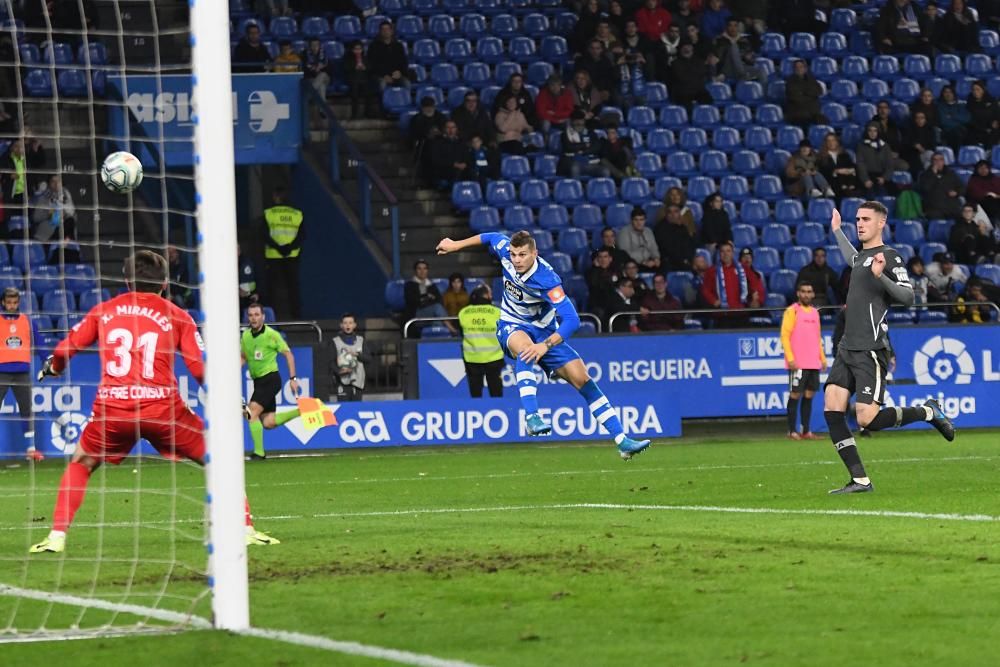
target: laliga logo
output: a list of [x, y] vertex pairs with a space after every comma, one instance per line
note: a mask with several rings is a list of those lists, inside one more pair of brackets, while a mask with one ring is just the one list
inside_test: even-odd
[[71, 454], [75, 452], [79, 439], [88, 420], [83, 414], [71, 412], [64, 412], [52, 422], [50, 430], [51, 436], [51, 444], [64, 453]]
[[914, 354], [913, 365], [917, 383], [921, 385], [934, 385], [940, 382], [952, 382], [956, 384], [969, 384], [975, 371], [975, 366], [972, 358], [965, 346], [960, 340], [938, 336], [933, 336]]
[[289, 103], [278, 103], [273, 91], [253, 91], [248, 98], [250, 105], [250, 129], [257, 133], [268, 133], [273, 131], [280, 120], [286, 120], [290, 118]]

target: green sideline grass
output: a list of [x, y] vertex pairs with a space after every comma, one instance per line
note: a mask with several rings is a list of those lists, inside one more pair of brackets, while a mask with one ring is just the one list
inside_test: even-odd
[[[251, 549], [252, 622], [256, 627], [290, 630], [488, 665], [844, 665], [995, 665], [1000, 623], [1000, 513], [996, 488], [1000, 462], [1000, 439], [995, 431], [969, 431], [949, 445], [933, 432], [886, 433], [860, 442], [876, 493], [834, 498], [825, 493], [848, 479], [829, 442], [790, 442], [773, 438], [690, 439], [660, 443], [628, 465], [608, 445], [550, 445], [342, 451], [320, 458], [275, 459], [247, 465], [248, 492], [259, 527], [284, 541], [280, 546]], [[90, 493], [69, 536], [66, 558], [26, 556], [27, 545], [45, 535], [61, 464], [45, 462], [32, 476], [25, 466], [0, 471], [0, 583], [115, 600], [209, 614], [203, 578], [201, 470], [155, 462], [112, 469], [95, 482], [124, 491], [141, 483], [143, 493]], [[378, 661], [212, 632], [187, 632], [175, 635], [7, 645], [1, 648], [3, 665], [251, 665], [376, 665]], [[111, 613], [0, 597], [0, 629], [98, 625], [111, 622]], [[178, 530], [168, 530], [173, 484], [181, 489], [174, 504]], [[644, 506], [624, 508], [583, 507], [579, 504]], [[120, 614], [114, 625], [136, 621]]]

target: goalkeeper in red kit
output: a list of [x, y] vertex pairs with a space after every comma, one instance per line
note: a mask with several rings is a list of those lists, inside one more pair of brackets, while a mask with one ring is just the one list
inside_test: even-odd
[[[145, 249], [126, 260], [124, 274], [129, 291], [94, 307], [69, 333], [45, 362], [38, 379], [60, 375], [76, 352], [97, 343], [104, 372], [93, 405], [92, 417], [82, 433], [79, 445], [62, 477], [54, 510], [52, 530], [45, 540], [31, 547], [31, 553], [64, 551], [68, 526], [82, 503], [91, 474], [104, 463], [120, 464], [141, 437], [147, 440], [162, 456], [187, 458], [203, 466], [206, 452], [203, 421], [188, 407], [179, 393], [174, 368], [175, 353], [180, 355], [192, 376], [201, 384], [204, 378], [203, 343], [191, 316], [161, 296], [167, 286], [168, 268], [165, 258]], [[279, 541], [253, 529], [249, 507], [246, 503], [247, 544], [270, 545]]]

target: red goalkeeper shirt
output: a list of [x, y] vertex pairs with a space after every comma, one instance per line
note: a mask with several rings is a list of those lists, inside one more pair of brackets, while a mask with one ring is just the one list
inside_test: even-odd
[[203, 343], [193, 320], [187, 312], [154, 293], [128, 292], [97, 305], [74, 327], [53, 352], [53, 369], [60, 373], [75, 353], [97, 343], [102, 363], [102, 380], [98, 389], [97, 400], [111, 405], [132, 406], [136, 401], [170, 399], [177, 397], [177, 381], [174, 369], [175, 354], [179, 353], [192, 376], [201, 384], [204, 376]]

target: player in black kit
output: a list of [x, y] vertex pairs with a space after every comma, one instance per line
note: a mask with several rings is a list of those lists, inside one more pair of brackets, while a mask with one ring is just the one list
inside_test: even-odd
[[825, 417], [833, 443], [852, 477], [844, 487], [832, 490], [832, 494], [870, 492], [874, 488], [866, 473], [846, 418], [851, 393], [855, 394], [858, 425], [872, 431], [898, 427], [919, 421], [929, 421], [949, 442], [955, 438], [954, 428], [936, 400], [928, 400], [923, 405], [907, 407], [883, 407], [886, 375], [889, 362], [888, 326], [885, 320], [890, 302], [913, 305], [914, 295], [904, 262], [895, 250], [883, 244], [883, 231], [888, 211], [880, 202], [867, 201], [858, 208], [856, 219], [860, 250], [854, 248], [842, 230], [840, 214], [834, 209], [831, 225], [844, 258], [852, 270], [847, 297], [845, 330], [825, 386]]

